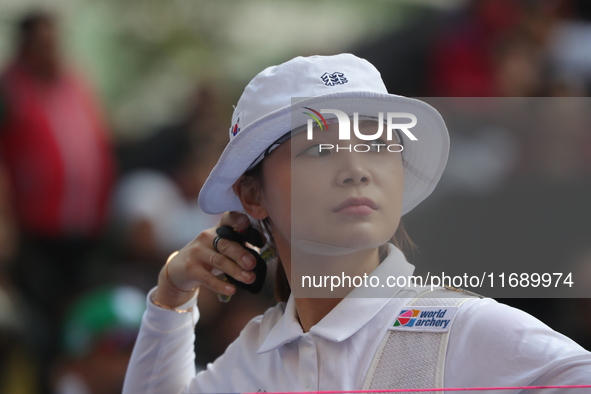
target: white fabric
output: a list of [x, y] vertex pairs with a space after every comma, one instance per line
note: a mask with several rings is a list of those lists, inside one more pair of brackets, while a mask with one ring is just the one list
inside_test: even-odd
[[[449, 147], [449, 135], [441, 115], [427, 103], [413, 99], [388, 93], [378, 70], [367, 61], [350, 54], [340, 54], [332, 56], [297, 57], [280, 65], [267, 68], [257, 75], [246, 87], [234, 111], [230, 133], [230, 141], [200, 192], [199, 203], [204, 212], [213, 214], [229, 211], [243, 211], [240, 201], [231, 187], [260, 154], [278, 139], [296, 127], [304, 125], [310, 117], [304, 113], [308, 107], [319, 111], [323, 109], [338, 109], [351, 116], [356, 112], [362, 115], [375, 116], [379, 113], [397, 112], [410, 113], [417, 117], [417, 125], [410, 129], [417, 141], [405, 139], [403, 154], [405, 177], [402, 214], [406, 214], [432, 193], [442, 174], [448, 157]], [[323, 77], [327, 74], [342, 73], [346, 82], [327, 85]]]
[[[152, 393], [208, 393], [341, 390], [360, 390], [367, 371], [387, 328], [416, 293], [409, 289], [392, 288], [392, 298], [354, 298], [356, 289], [308, 332], [304, 333], [297, 320], [294, 299], [279, 304], [248, 323], [237, 340], [230, 345], [223, 356], [208, 365], [206, 370], [196, 374], [193, 349], [194, 337], [193, 325], [199, 314], [180, 314], [159, 308], [149, 302], [137, 342], [129, 366], [123, 394]], [[591, 354], [568, 338], [554, 331], [528, 314], [490, 299], [473, 299], [462, 304], [454, 321], [449, 340], [445, 365], [444, 386], [451, 387], [591, 384]], [[404, 258], [401, 252], [392, 246], [387, 257], [374, 272], [380, 275], [406, 275], [414, 269]], [[533, 394], [536, 390], [529, 390], [523, 394]], [[189, 307], [194, 301], [181, 307]]]

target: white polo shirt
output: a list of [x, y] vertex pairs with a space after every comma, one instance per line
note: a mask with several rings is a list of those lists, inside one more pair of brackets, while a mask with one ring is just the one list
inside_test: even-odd
[[[193, 313], [181, 314], [160, 308], [149, 302], [126, 376], [124, 394], [153, 393], [207, 393], [348, 390], [360, 390], [375, 352], [389, 327], [409, 301], [415, 297], [416, 291], [409, 288], [389, 288], [391, 297], [375, 298], [356, 298], [363, 289], [357, 288], [305, 334], [298, 321], [293, 296], [285, 303], [280, 303], [249, 322], [236, 341], [229, 346], [224, 354], [197, 374], [194, 363], [194, 326], [199, 316], [196, 306]], [[490, 299], [470, 299], [461, 306], [452, 325], [445, 362], [444, 387], [476, 387], [550, 385], [578, 385], [591, 384], [591, 354], [570, 339], [554, 331], [530, 315]], [[390, 246], [388, 257], [371, 273], [383, 279], [390, 275], [411, 275], [415, 269], [394, 246]], [[194, 300], [179, 308], [184, 309], [196, 304]]]

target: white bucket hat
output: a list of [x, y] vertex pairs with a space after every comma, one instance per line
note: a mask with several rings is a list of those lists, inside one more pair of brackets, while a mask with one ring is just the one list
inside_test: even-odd
[[416, 115], [417, 124], [410, 130], [418, 141], [404, 140], [403, 158], [405, 179], [403, 196], [402, 215], [406, 214], [432, 193], [441, 176], [448, 158], [449, 146], [449, 137], [444, 121], [436, 109], [421, 101], [388, 93], [378, 70], [370, 62], [350, 54], [341, 54], [332, 56], [297, 57], [280, 65], [267, 68], [257, 75], [246, 87], [233, 113], [229, 142], [201, 190], [198, 203], [204, 212], [212, 214], [243, 210], [240, 200], [233, 191], [232, 186], [270, 146], [296, 126], [305, 125], [309, 117], [302, 114], [304, 107], [327, 108], [337, 108], [351, 115], [356, 111], [361, 115], [375, 116], [378, 112], [404, 112]]

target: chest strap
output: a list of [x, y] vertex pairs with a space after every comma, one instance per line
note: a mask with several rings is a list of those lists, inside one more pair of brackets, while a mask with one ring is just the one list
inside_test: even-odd
[[[428, 290], [424, 291], [408, 303], [388, 329], [375, 354], [363, 384], [363, 390], [377, 390], [442, 388], [444, 384], [444, 376], [445, 358], [451, 325], [458, 309], [466, 300], [480, 297], [475, 294], [452, 289], [439, 288], [432, 291]], [[433, 394], [437, 392], [428, 392]]]

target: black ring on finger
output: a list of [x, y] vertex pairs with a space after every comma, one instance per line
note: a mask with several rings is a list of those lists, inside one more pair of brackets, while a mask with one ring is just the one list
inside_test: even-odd
[[220, 253], [220, 250], [219, 252], [217, 245], [218, 247], [218, 241], [219, 243], [220, 239], [223, 239], [220, 236], [216, 236], [213, 241], [213, 247], [216, 252]]

